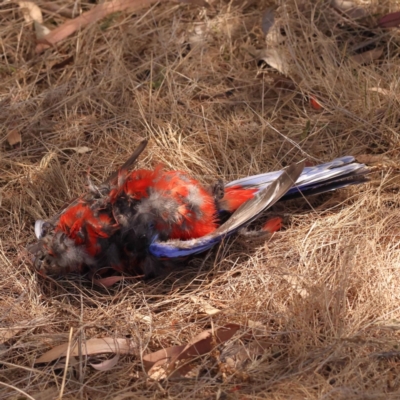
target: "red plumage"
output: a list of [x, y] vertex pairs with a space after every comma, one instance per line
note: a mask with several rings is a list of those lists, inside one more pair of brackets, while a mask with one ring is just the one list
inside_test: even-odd
[[131, 271], [139, 266], [147, 276], [155, 273], [155, 267], [148, 261], [151, 257], [148, 252], [149, 243], [156, 237], [161, 240], [179, 239], [184, 240], [199, 238], [215, 231], [219, 225], [219, 210], [232, 212], [244, 202], [253, 197], [255, 190], [236, 187], [229, 188], [223, 197], [211, 189], [205, 187], [197, 180], [182, 171], [167, 171], [160, 165], [153, 170], [143, 169], [128, 172], [133, 160], [129, 161], [100, 188], [92, 186], [91, 191], [73, 202], [51, 223], [45, 223], [45, 233], [40, 242], [44, 255], [50, 255], [47, 260], [51, 265], [50, 271], [60, 266], [68, 271], [81, 271], [83, 267], [88, 267], [94, 273], [105, 266], [118, 270]]
[[[73, 271], [89, 271], [92, 276], [101, 270], [110, 269], [131, 273], [143, 273], [147, 276], [157, 275], [165, 264], [165, 253], [171, 259], [197, 253], [209, 248], [223, 239], [227, 233], [235, 231], [254, 219], [266, 206], [274, 203], [289, 190], [301, 174], [303, 166], [299, 164], [289, 167], [290, 174], [282, 173], [280, 178], [275, 178], [263, 188], [264, 183], [256, 176], [253, 183], [237, 184], [224, 186], [221, 181], [209, 189], [183, 171], [167, 171], [161, 166], [157, 166], [154, 170], [142, 169], [129, 172], [130, 168], [148, 143], [144, 140], [125, 164], [105, 182], [97, 188], [90, 183], [89, 191], [78, 198], [49, 222], [37, 221], [34, 229], [39, 241], [29, 249], [35, 254], [35, 265], [45, 273], [56, 274]], [[280, 228], [281, 220], [274, 220], [264, 226], [263, 231], [273, 232]], [[156, 244], [174, 240], [185, 241], [185, 244], [167, 249]], [[236, 214], [221, 226], [221, 220], [238, 210]], [[191, 251], [195, 245], [195, 253]]]
[[64, 213], [60, 217], [58, 223], [54, 229], [55, 233], [61, 232], [74, 241], [75, 245], [83, 245], [90, 256], [97, 256], [102, 250], [98, 240], [101, 238], [109, 238], [115, 229], [115, 224], [108, 214], [100, 210], [97, 212], [93, 211], [88, 203], [81, 201], [66, 209]]
[[111, 192], [110, 201], [114, 205], [121, 197], [126, 198], [128, 202], [140, 202], [136, 206], [138, 210], [136, 216], [145, 213], [155, 216], [154, 221], [155, 228], [161, 235], [165, 233], [170, 239], [188, 239], [200, 237], [212, 232], [217, 228], [216, 216], [217, 212], [214, 196], [196, 180], [190, 177], [184, 171], [166, 171], [159, 165], [153, 170], [137, 170], [125, 175], [123, 179], [119, 179], [119, 186]]
[[254, 195], [258, 190], [254, 188], [244, 188], [238, 185], [237, 185], [226, 188], [225, 191], [224, 196], [221, 201], [221, 208], [231, 213], [237, 209], [245, 202], [249, 200], [254, 197]]

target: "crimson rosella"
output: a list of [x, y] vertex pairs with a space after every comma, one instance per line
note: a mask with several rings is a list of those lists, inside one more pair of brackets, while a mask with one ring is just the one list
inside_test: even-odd
[[50, 221], [36, 221], [35, 230], [38, 242], [29, 248], [35, 257], [35, 266], [46, 274], [59, 274], [88, 271], [93, 275], [111, 268], [118, 271], [143, 273], [147, 277], [159, 274], [169, 261], [204, 252], [256, 219], [262, 212], [279, 200], [309, 194], [326, 192], [349, 185], [365, 182], [368, 169], [364, 164], [357, 163], [353, 157], [347, 156], [313, 167], [304, 167], [304, 163], [293, 164], [283, 170], [242, 178], [224, 185], [219, 181], [209, 189], [183, 171], [166, 171], [160, 166], [152, 170], [141, 169], [129, 171], [148, 143], [143, 141], [124, 165], [98, 188], [90, 183], [88, 191], [72, 202]]

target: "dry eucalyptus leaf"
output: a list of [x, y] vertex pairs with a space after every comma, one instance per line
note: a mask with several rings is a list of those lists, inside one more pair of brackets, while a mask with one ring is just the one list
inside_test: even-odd
[[15, 128], [9, 131], [6, 138], [7, 138], [7, 141], [11, 147], [12, 146], [19, 144], [22, 140], [21, 135], [17, 129]]
[[162, 349], [144, 356], [143, 360], [145, 368], [149, 370], [157, 367], [166, 363], [168, 363], [174, 358], [179, 355], [186, 346], [184, 344], [179, 346], [173, 346], [168, 348]]
[[78, 362], [77, 357], [70, 357], [68, 361], [68, 365], [66, 362], [66, 359], [62, 359], [52, 366], [54, 370], [59, 369], [63, 369], [68, 368], [66, 369], [72, 370], [78, 366], [79, 364], [79, 360]]
[[40, 23], [44, 22], [43, 21], [42, 13], [40, 8], [33, 2], [29, 1], [19, 1], [16, 3], [18, 3], [23, 13], [25, 21], [29, 23], [36, 21]]
[[94, 23], [113, 13], [126, 10], [135, 11], [158, 2], [155, 0], [113, 0], [111, 1], [95, 5], [92, 9], [71, 20], [67, 21], [53, 30], [48, 34], [39, 40], [39, 42], [36, 48], [36, 53], [40, 53], [45, 50], [71, 35], [76, 31], [83, 28], [92, 23]]
[[[63, 24], [59, 26], [46, 35], [40, 38], [38, 45], [36, 47], [36, 53], [40, 53], [54, 45], [72, 34], [76, 31], [85, 27], [90, 24], [98, 21], [113, 13], [126, 10], [131, 11], [136, 11], [155, 3], [159, 0], [112, 0], [110, 1], [95, 5], [92, 9], [71, 20], [67, 21]], [[203, 0], [186, 0], [182, 2], [190, 3], [206, 7], [209, 6], [207, 2]]]
[[392, 13], [386, 15], [379, 19], [378, 24], [380, 27], [385, 28], [390, 28], [399, 26], [400, 22], [400, 11]]
[[[194, 337], [187, 345], [175, 346], [160, 350], [142, 357], [144, 364], [151, 377], [154, 371], [154, 376], [160, 376], [165, 377], [166, 372], [170, 373], [179, 368], [175, 368], [178, 361], [183, 360], [205, 354], [211, 351], [215, 345], [223, 343], [232, 338], [235, 333], [240, 329], [240, 325], [236, 324], [228, 324], [214, 330], [207, 330]], [[169, 364], [165, 368], [164, 364]]]
[[[81, 355], [88, 355], [108, 353], [127, 354], [135, 355], [138, 353], [138, 349], [133, 344], [130, 340], [123, 338], [116, 338], [107, 337], [103, 338], [94, 338], [89, 340], [82, 344], [81, 351]], [[60, 358], [61, 357], [65, 357], [67, 352], [69, 343], [65, 343], [55, 347], [44, 354], [35, 361], [35, 364], [40, 363], [50, 362]], [[71, 346], [70, 356], [78, 356], [79, 354], [78, 344]]]

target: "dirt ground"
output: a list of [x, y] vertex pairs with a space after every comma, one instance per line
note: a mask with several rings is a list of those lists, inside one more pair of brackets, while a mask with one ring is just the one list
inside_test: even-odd
[[[399, 125], [400, 31], [376, 27], [378, 18], [397, 9], [394, 1], [363, 3], [365, 16], [359, 20], [322, 1], [213, 1], [205, 8], [200, 2], [155, 2], [133, 13], [127, 10], [114, 13], [82, 29], [39, 54], [32, 24], [27, 22], [17, 3], [0, 3], [0, 140], [0, 399], [241, 399], [400, 399], [400, 272]], [[25, 246], [34, 242], [34, 220], [50, 218], [69, 200], [85, 191], [88, 171], [95, 184], [100, 182], [125, 161], [143, 138], [151, 139], [138, 165], [152, 167], [162, 163], [166, 168], [186, 170], [206, 184], [279, 169], [302, 158], [312, 165], [348, 154], [378, 167], [369, 183], [302, 200], [279, 203], [265, 216], [284, 216], [284, 228], [265, 241], [249, 242], [239, 237], [159, 280], [126, 279], [108, 288], [99, 288], [83, 277], [67, 276], [54, 280], [37, 275]], [[190, 372], [177, 374], [162, 368], [149, 372], [141, 357], [161, 349], [186, 344], [200, 332], [234, 323], [242, 326], [233, 338], [198, 357], [185, 361]], [[112, 358], [114, 354], [79, 354], [46, 363], [35, 363], [43, 354], [59, 345], [83, 343], [96, 338], [126, 338], [135, 351], [120, 355], [114, 367], [99, 371], [90, 365]], [[68, 20], [58, 11], [43, 11], [44, 23], [51, 30]], [[93, 8], [95, 4], [68, 0], [52, 2], [80, 13]], [[272, 12], [275, 19], [266, 39], [265, 35]], [[35, 2], [44, 10], [46, 2]]]

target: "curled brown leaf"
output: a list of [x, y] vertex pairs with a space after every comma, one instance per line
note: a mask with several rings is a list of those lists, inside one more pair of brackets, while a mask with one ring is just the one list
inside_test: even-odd
[[[86, 355], [100, 354], [107, 353], [128, 354], [137, 355], [137, 349], [130, 340], [123, 338], [116, 338], [106, 337], [104, 338], [94, 338], [89, 340], [82, 344], [80, 353], [79, 351], [78, 344], [74, 344], [71, 348], [70, 352], [70, 356], [78, 356], [79, 354]], [[35, 363], [41, 363], [50, 362], [65, 356], [67, 355], [68, 343], [64, 343], [51, 349], [36, 360]]]
[[394, 12], [386, 15], [382, 17], [378, 20], [378, 25], [383, 28], [389, 28], [396, 27], [400, 25], [400, 11], [396, 12]]
[[207, 330], [202, 332], [193, 338], [187, 345], [175, 346], [160, 350], [142, 357], [145, 366], [148, 371], [149, 375], [160, 379], [168, 374], [173, 372], [178, 361], [196, 357], [210, 352], [216, 344], [221, 344], [232, 338], [235, 333], [240, 329], [240, 325], [231, 323], [214, 330]]
[[40, 39], [36, 47], [36, 53], [40, 53], [64, 39], [72, 34], [76, 31], [90, 24], [98, 21], [110, 14], [113, 13], [126, 10], [135, 11], [155, 3], [158, 1], [156, 0], [114, 0], [109, 2], [96, 5], [91, 10], [84, 13], [78, 17], [68, 21], [51, 31], [51, 32]]

